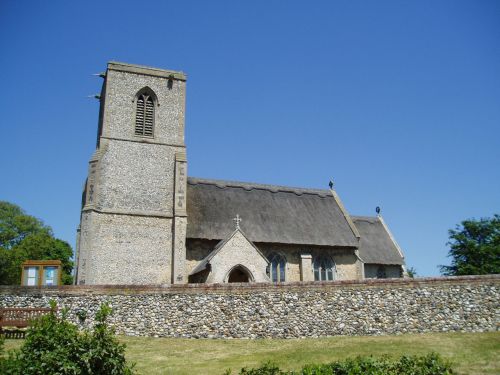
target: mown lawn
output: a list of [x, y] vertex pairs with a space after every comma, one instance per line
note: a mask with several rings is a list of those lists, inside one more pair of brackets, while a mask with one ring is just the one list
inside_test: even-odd
[[[449, 333], [391, 336], [338, 337], [311, 339], [298, 339], [276, 340], [265, 339], [255, 340], [227, 340], [120, 337], [120, 341], [127, 343], [127, 358], [137, 364], [137, 369], [142, 374], [216, 374], [221, 375], [228, 368], [232, 369], [234, 375], [240, 368], [245, 366], [254, 367], [268, 360], [275, 362], [283, 369], [298, 369], [306, 363], [326, 363], [333, 360], [360, 355], [366, 355], [398, 357], [405, 354], [419, 355], [434, 351], [451, 360], [458, 374], [500, 374], [500, 332], [488, 333]], [[21, 344], [22, 340], [7, 340], [6, 349], [17, 347]]]

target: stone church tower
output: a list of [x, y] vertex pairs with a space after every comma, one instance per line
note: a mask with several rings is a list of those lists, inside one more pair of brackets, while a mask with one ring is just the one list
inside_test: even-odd
[[81, 219], [77, 244], [77, 284], [150, 284], [185, 283], [186, 235], [186, 192], [187, 168], [184, 132], [186, 76], [182, 73], [114, 62], [109, 62], [105, 76], [100, 101], [99, 123], [96, 150], [89, 163], [88, 176], [83, 193]]

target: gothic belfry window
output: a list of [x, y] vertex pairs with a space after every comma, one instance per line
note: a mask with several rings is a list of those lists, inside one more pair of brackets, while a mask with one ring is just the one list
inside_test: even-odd
[[135, 132], [137, 136], [153, 137], [154, 133], [155, 107], [156, 98], [154, 94], [151, 90], [147, 89], [142, 89], [138, 94], [136, 100]]

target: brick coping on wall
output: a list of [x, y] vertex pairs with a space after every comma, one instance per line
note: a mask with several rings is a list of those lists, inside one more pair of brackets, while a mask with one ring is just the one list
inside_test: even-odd
[[[95, 316], [100, 304], [107, 303], [114, 309], [110, 321], [120, 335], [195, 338], [293, 338], [347, 335], [370, 335], [457, 331], [470, 332], [499, 331], [500, 327], [499, 303], [500, 299], [500, 275], [478, 276], [371, 280], [324, 282], [295, 282], [291, 283], [152, 285], [148, 286], [132, 285], [117, 285], [38, 287], [6, 286], [0, 287], [0, 307], [36, 308], [46, 307], [52, 299], [62, 308], [68, 308], [68, 319], [82, 327], [91, 327], [95, 322]], [[82, 310], [89, 312], [85, 322], [79, 322], [78, 313]]]
[[427, 285], [431, 286], [437, 284], [472, 284], [488, 282], [500, 283], [500, 274], [488, 275], [463, 276], [388, 279], [342, 280], [326, 282], [315, 281], [309, 282], [259, 283], [204, 284], [189, 284], [141, 285], [79, 285], [30, 287], [24, 286], [10, 286], [0, 285], [0, 295], [13, 294], [53, 294], [81, 295], [86, 294], [136, 294], [159, 293], [167, 294], [186, 293], [205, 293], [209, 292], [220, 293], [242, 293], [256, 291], [287, 290], [313, 290], [317, 289], [391, 287], [418, 287]]

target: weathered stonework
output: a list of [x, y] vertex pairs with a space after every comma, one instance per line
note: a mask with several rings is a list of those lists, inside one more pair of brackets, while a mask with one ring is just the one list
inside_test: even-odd
[[100, 244], [93, 247], [99, 251], [91, 251], [86, 258], [86, 284], [116, 284], [118, 280], [125, 284], [158, 284], [169, 283], [171, 279], [171, 253], [167, 251], [172, 245], [172, 218], [104, 214], [91, 212], [92, 223], [92, 232], [89, 237], [93, 244]]
[[237, 229], [216, 251], [216, 255], [210, 260], [211, 270], [206, 281], [208, 283], [221, 283], [228, 282], [228, 278], [232, 270], [236, 267], [243, 267], [248, 273], [251, 282], [268, 282], [270, 281], [266, 274], [266, 268], [269, 263], [262, 253]]
[[312, 263], [312, 255], [308, 253], [303, 253], [305, 254], [300, 254], [301, 263], [300, 264], [300, 274], [301, 280], [306, 282], [310, 281], [314, 281], [314, 277]]
[[[256, 247], [267, 257], [274, 252], [282, 254], [286, 260], [286, 266], [285, 273], [286, 281], [294, 282], [303, 281], [313, 281], [314, 277], [312, 264], [314, 256], [325, 255], [331, 257], [336, 266], [336, 274], [335, 276], [337, 280], [346, 280], [361, 279], [361, 266], [352, 249], [333, 248], [293, 245], [261, 243], [255, 243]], [[206, 240], [187, 240], [187, 262], [186, 260], [187, 273], [190, 273], [202, 259], [206, 257], [213, 249], [217, 242]], [[233, 253], [233, 262], [238, 262], [239, 254], [236, 252]], [[308, 254], [312, 256], [305, 259], [300, 258], [302, 254]], [[301, 269], [307, 267], [303, 276]]]
[[[174, 79], [170, 80], [166, 77], [153, 75], [155, 70], [150, 70], [144, 74], [131, 73], [125, 66], [125, 71], [119, 71], [115, 69], [120, 67], [115, 63], [109, 63], [107, 74], [106, 98], [104, 110], [104, 119], [103, 136], [116, 139], [123, 139], [173, 145], [184, 146], [185, 90], [185, 79]], [[152, 88], [158, 98], [158, 104], [155, 108], [155, 130], [153, 139], [141, 139], [134, 137], [135, 105], [134, 101], [136, 93], [144, 87]]]
[[121, 141], [106, 141], [100, 145], [104, 148], [99, 165], [99, 193], [95, 205], [100, 211], [119, 212], [130, 214], [143, 214], [162, 216], [173, 216], [174, 184], [174, 161], [177, 148], [158, 145], [146, 145], [141, 143]]
[[[109, 62], [102, 91], [100, 120], [97, 149], [90, 161], [88, 177], [83, 196], [81, 221], [77, 247], [78, 248], [76, 284], [161, 284], [187, 281], [184, 274], [186, 222], [185, 196], [187, 173], [184, 138], [185, 77], [182, 73]], [[153, 136], [135, 135], [135, 125], [138, 94], [144, 90], [154, 93], [153, 116]], [[176, 203], [185, 205], [179, 208]]]
[[187, 277], [185, 271], [186, 250], [185, 241], [187, 221], [187, 217], [177, 217], [176, 215], [174, 225], [174, 247], [173, 245], [172, 282], [174, 284], [182, 284], [187, 282]]
[[107, 302], [113, 307], [114, 313], [111, 318], [111, 324], [115, 326], [118, 333], [129, 335], [196, 338], [279, 338], [314, 337], [338, 335], [370, 335], [460, 331], [471, 332], [498, 331], [500, 327], [500, 275], [454, 277], [431, 279], [409, 279], [263, 284], [169, 285], [155, 287], [137, 286], [117, 286], [87, 287], [83, 286], [34, 288], [26, 287], [0, 287], [0, 307], [46, 307], [51, 299], [55, 299], [60, 307], [69, 307], [69, 318], [77, 322], [76, 313], [80, 310], [88, 310], [89, 317], [85, 325], [92, 325], [96, 310], [101, 303]]
[[185, 152], [177, 152], [175, 156], [175, 182], [174, 205], [174, 213], [175, 217], [174, 222], [174, 231], [173, 255], [172, 270], [172, 283], [174, 284], [187, 282], [187, 277], [185, 271], [186, 249], [187, 212], [186, 209], [187, 201], [186, 197], [187, 191], [187, 161]]

